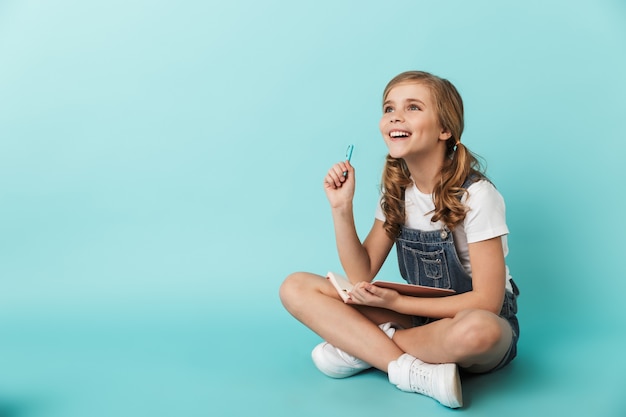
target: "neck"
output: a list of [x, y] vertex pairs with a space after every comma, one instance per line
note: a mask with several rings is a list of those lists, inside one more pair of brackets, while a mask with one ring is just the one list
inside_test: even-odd
[[440, 158], [430, 155], [429, 157], [419, 158], [405, 159], [409, 171], [416, 186], [421, 193], [431, 194], [440, 180], [443, 163], [443, 154]]

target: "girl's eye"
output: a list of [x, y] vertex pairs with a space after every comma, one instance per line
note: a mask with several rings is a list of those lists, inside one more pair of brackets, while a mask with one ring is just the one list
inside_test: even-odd
[[384, 113], [388, 113], [393, 112], [393, 108], [389, 106], [385, 107], [384, 107], [383, 111]]
[[416, 111], [420, 110], [418, 106], [413, 104], [408, 107], [408, 109], [411, 111]]

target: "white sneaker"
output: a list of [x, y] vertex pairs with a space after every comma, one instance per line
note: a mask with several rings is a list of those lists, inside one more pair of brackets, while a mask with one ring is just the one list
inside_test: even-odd
[[432, 364], [426, 363], [406, 353], [390, 363], [388, 369], [389, 381], [401, 390], [411, 392], [416, 392], [433, 398], [445, 406], [452, 408], [457, 408], [462, 407], [462, 393], [460, 380], [457, 365], [453, 363], [439, 364]]
[[[322, 342], [313, 349], [312, 354], [313, 362], [320, 371], [330, 377], [335, 378], [344, 378], [352, 376], [358, 373], [371, 368], [371, 365], [335, 347], [327, 342]], [[389, 338], [392, 338], [396, 330], [400, 326], [390, 323], [385, 323], [378, 326], [385, 332]]]

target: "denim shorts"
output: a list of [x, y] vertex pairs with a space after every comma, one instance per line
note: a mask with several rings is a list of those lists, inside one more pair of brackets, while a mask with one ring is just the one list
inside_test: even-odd
[[[496, 371], [503, 368], [515, 358], [517, 354], [517, 345], [519, 338], [520, 331], [519, 326], [519, 322], [516, 315], [517, 313], [517, 296], [520, 292], [514, 282], [511, 282], [514, 290], [514, 292], [506, 291], [502, 309], [499, 316], [507, 320], [512, 330], [512, 339], [508, 350], [500, 362], [494, 368], [481, 373], [487, 373]], [[413, 316], [412, 318], [414, 327], [421, 326], [439, 320], [426, 317], [418, 316]]]
[[505, 297], [502, 310], [501, 309], [500, 317], [506, 319], [510, 325], [512, 330], [512, 338], [511, 343], [507, 352], [504, 356], [500, 363], [490, 370], [484, 373], [492, 372], [501, 369], [513, 360], [517, 354], [517, 345], [519, 338], [520, 331], [519, 326], [519, 322], [516, 315], [517, 311], [517, 295], [520, 292], [514, 282], [512, 282], [514, 293], [507, 291]]

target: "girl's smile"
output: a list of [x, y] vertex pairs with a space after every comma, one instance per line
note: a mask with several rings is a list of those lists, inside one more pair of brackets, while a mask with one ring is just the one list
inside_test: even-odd
[[439, 122], [435, 104], [430, 89], [424, 84], [413, 82], [406, 82], [396, 86], [389, 91], [383, 105], [383, 114], [379, 126], [384, 139], [388, 147], [391, 156], [397, 158], [405, 158], [420, 154], [430, 153], [445, 140], [449, 138], [449, 134], [443, 130]]
[[398, 130], [394, 129], [389, 132], [389, 134], [390, 140], [394, 141], [408, 138], [410, 137], [412, 133], [408, 131], [404, 130]]

